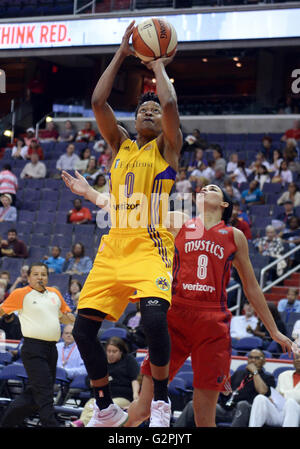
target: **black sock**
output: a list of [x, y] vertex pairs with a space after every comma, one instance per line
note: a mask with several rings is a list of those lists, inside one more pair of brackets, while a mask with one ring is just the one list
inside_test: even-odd
[[111, 396], [110, 386], [108, 383], [107, 385], [100, 387], [93, 387], [94, 396], [96, 401], [97, 406], [101, 409], [100, 410], [107, 408], [109, 405], [113, 403]]
[[153, 377], [154, 389], [154, 400], [156, 401], [160, 400], [164, 401], [168, 403], [168, 378], [162, 380], [158, 380], [154, 378]]

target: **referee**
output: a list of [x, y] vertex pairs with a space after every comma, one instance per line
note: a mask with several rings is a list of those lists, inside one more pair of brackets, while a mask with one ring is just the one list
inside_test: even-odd
[[10, 405], [4, 415], [1, 423], [1, 427], [13, 427], [21, 425], [24, 419], [35, 413], [39, 413], [42, 426], [47, 427], [56, 427], [60, 425], [55, 417], [53, 402], [54, 393], [53, 389], [56, 373], [57, 353], [56, 344], [61, 335], [60, 323], [67, 324], [73, 323], [75, 318], [58, 290], [47, 286], [48, 280], [48, 267], [42, 263], [33, 263], [29, 269], [28, 286], [14, 290], [0, 306], [0, 316], [18, 311], [24, 341], [21, 351], [21, 356], [28, 378], [27, 384], [23, 392]]

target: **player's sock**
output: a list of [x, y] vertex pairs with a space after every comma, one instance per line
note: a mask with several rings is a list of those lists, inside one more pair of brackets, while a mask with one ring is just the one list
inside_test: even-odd
[[154, 378], [153, 377], [154, 389], [154, 401], [156, 401], [160, 400], [168, 403], [168, 387], [167, 389], [168, 383], [168, 378], [162, 380], [158, 380]]
[[109, 407], [109, 405], [113, 403], [111, 396], [111, 392], [109, 383], [107, 385], [100, 387], [93, 387], [94, 396], [96, 401], [96, 403], [100, 410], [102, 410], [108, 407]]

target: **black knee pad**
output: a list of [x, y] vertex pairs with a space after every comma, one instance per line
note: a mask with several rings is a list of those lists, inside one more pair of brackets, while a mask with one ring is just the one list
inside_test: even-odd
[[149, 358], [151, 363], [157, 366], [164, 366], [169, 362], [170, 354], [170, 341], [167, 324], [167, 313], [169, 306], [168, 301], [158, 298], [152, 297], [154, 298], [143, 298], [140, 300], [141, 322], [146, 336], [149, 349]]

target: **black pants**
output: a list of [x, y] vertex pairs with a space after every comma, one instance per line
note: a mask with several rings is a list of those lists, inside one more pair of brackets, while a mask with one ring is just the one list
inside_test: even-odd
[[55, 417], [53, 404], [54, 386], [56, 371], [57, 355], [56, 342], [50, 342], [34, 339], [24, 338], [24, 343], [21, 350], [21, 357], [28, 377], [28, 381], [24, 391], [11, 403], [3, 417], [1, 424], [2, 427], [14, 427], [22, 424], [24, 419], [36, 413], [39, 414], [42, 426], [49, 427], [58, 427], [59, 425]]

